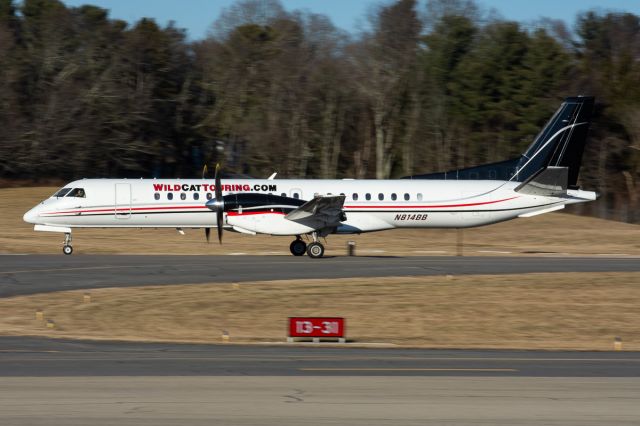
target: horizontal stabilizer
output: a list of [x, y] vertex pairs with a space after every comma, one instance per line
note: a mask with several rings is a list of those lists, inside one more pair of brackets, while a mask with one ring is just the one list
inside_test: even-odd
[[558, 205], [547, 208], [531, 211], [527, 213], [520, 214], [518, 217], [521, 218], [528, 218], [560, 210], [564, 209], [564, 204], [560, 204], [562, 205]]
[[560, 167], [548, 166], [517, 187], [515, 191], [523, 194], [543, 196], [554, 196], [554, 197], [566, 195], [567, 191], [568, 177], [568, 167]]

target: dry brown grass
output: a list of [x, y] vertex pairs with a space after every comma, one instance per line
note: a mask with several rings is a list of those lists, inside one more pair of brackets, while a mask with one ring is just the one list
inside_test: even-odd
[[[514, 254], [538, 254], [542, 252], [581, 254], [611, 254], [640, 255], [640, 226], [565, 214], [549, 214], [527, 219], [519, 219], [486, 227], [464, 230], [465, 255], [497, 254], [492, 252], [510, 252]], [[146, 229], [74, 229], [74, 243], [77, 253], [194, 254], [224, 254], [231, 253], [264, 254], [287, 254], [290, 237], [250, 236], [226, 232], [223, 247], [216, 243], [205, 244], [203, 230], [186, 230], [187, 235], [181, 236], [175, 230], [167, 229], [152, 230]], [[33, 232], [32, 225], [22, 222], [22, 216], [27, 210], [54, 192], [56, 188], [10, 188], [0, 190], [0, 253], [61, 253], [62, 235], [57, 233]], [[391, 255], [450, 255], [456, 252], [456, 230], [417, 230], [388, 231], [357, 236], [332, 236], [328, 238], [327, 255], [344, 255], [346, 242], [353, 239], [358, 243], [357, 252], [361, 254], [385, 253]]]
[[[91, 303], [83, 303], [84, 291], [70, 291], [0, 299], [0, 334], [123, 340], [194, 342], [220, 342], [222, 330], [228, 330], [233, 342], [285, 341], [286, 317], [299, 315], [342, 316], [347, 318], [348, 337], [358, 342], [377, 342], [430, 347], [459, 347], [611, 350], [615, 336], [621, 336], [626, 349], [640, 350], [640, 273], [550, 273], [522, 275], [383, 278], [376, 281], [369, 278], [241, 283], [237, 289], [231, 284], [212, 284], [130, 288], [115, 288], [91, 290]], [[56, 329], [51, 330], [34, 317], [37, 309], [43, 309], [45, 318], [55, 321]]]

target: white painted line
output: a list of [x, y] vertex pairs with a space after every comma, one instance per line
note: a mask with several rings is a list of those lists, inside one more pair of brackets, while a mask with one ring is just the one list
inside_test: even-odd
[[520, 370], [509, 368], [357, 368], [298, 368], [299, 371], [323, 371], [327, 372], [338, 371], [347, 371], [370, 372], [384, 371], [387, 372], [462, 372], [517, 372]]
[[476, 252], [481, 253], [492, 253], [505, 254], [509, 254], [513, 252], [509, 251], [505, 251], [487, 250], [479, 250]]
[[232, 252], [234, 253], [229, 253], [226, 255], [236, 256], [243, 255], [247, 255], [247, 253], [241, 252]]
[[362, 249], [358, 251], [372, 253], [382, 253], [386, 252], [386, 250], [378, 249]]

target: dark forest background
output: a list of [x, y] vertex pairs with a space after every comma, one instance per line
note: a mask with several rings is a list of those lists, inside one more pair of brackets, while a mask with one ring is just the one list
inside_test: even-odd
[[574, 23], [545, 19], [528, 25], [507, 21], [466, 0], [388, 1], [370, 9], [367, 29], [353, 36], [337, 29], [326, 16], [283, 9], [277, 0], [239, 0], [216, 19], [206, 40], [188, 41], [184, 31], [171, 24], [163, 28], [148, 18], [131, 25], [108, 17], [108, 11], [90, 5], [72, 9], [55, 0], [0, 0], [0, 176], [5, 182], [16, 179], [32, 181], [89, 177], [201, 177], [203, 164], [222, 163], [227, 173], [266, 177], [276, 170], [282, 178], [383, 178], [446, 170], [510, 158], [522, 152], [566, 95], [596, 95], [598, 103], [581, 174], [582, 187], [602, 193], [600, 201], [579, 207], [579, 213], [639, 223], [640, 176], [640, 17], [631, 13], [579, 12]]

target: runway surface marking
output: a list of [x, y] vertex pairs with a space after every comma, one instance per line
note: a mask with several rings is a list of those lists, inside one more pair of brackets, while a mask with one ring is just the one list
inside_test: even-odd
[[[141, 360], [152, 360], [156, 359], [169, 360], [198, 361], [234, 361], [253, 362], [264, 361], [285, 363], [293, 360], [316, 361], [369, 361], [371, 357], [361, 356], [357, 357], [339, 356], [314, 356], [294, 355], [276, 356], [237, 355], [231, 356], [217, 356], [213, 355], [199, 356], [166, 356], [160, 353], [150, 353], [135, 351], [131, 352], [123, 351], [112, 352], [94, 351], [89, 352], [83, 351], [36, 350], [0, 350], [0, 353], [14, 353], [18, 354], [31, 353], [52, 353], [64, 355], [91, 355], [91, 360], [100, 361], [112, 360], [114, 355], [118, 355], [131, 357], [138, 355], [135, 359]], [[473, 357], [412, 357], [376, 356], [375, 359], [379, 361], [476, 361], [505, 362], [612, 362], [610, 361], [633, 363], [640, 363], [640, 358], [617, 358], [613, 359], [597, 358], [511, 358]], [[54, 358], [58, 361], [74, 361], [88, 359], [81, 356], [65, 356]], [[25, 358], [21, 357], [20, 360], [38, 362], [47, 359], [39, 358]], [[109, 357], [95, 357], [96, 354], [113, 355]], [[346, 370], [356, 370], [359, 368], [346, 368]], [[332, 368], [322, 368], [330, 371]], [[341, 368], [334, 368], [337, 372]]]
[[100, 266], [84, 267], [62, 268], [40, 269], [25, 270], [7, 271], [0, 271], [0, 274], [12, 274], [29, 273], [52, 272], [62, 272], [84, 270], [96, 270], [115, 269], [148, 268], [157, 268], [165, 265], [129, 265], [127, 266]]
[[363, 372], [374, 372], [378, 371], [383, 372], [419, 372], [423, 371], [430, 372], [428, 371], [437, 372], [517, 372], [520, 370], [507, 368], [315, 368], [311, 367], [309, 368], [298, 368], [299, 371], [317, 371], [321, 372], [323, 371], [330, 372], [335, 371], [346, 372], [350, 371]]

